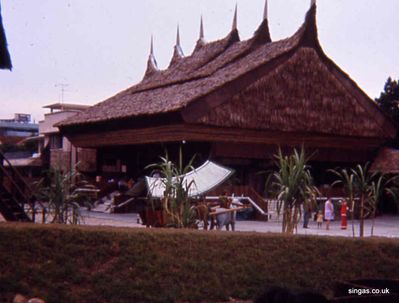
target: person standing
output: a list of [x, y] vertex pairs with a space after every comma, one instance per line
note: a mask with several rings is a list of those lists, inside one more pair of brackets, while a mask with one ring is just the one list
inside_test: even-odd
[[219, 196], [220, 207], [223, 208], [229, 209], [231, 205], [231, 199], [227, 196], [227, 192], [225, 191], [224, 190], [222, 196]]
[[310, 203], [310, 201], [306, 202], [308, 203], [304, 203], [303, 210], [304, 210], [303, 217], [303, 228], [308, 228], [308, 224], [311, 217], [312, 209]]
[[321, 210], [319, 210], [317, 214], [316, 221], [317, 219], [317, 226], [318, 230], [320, 228], [322, 228], [323, 218], [323, 214]]
[[345, 199], [342, 201], [341, 210], [341, 229], [347, 229], [347, 203]]
[[326, 230], [329, 230], [330, 222], [332, 220], [334, 220], [334, 207], [330, 199], [327, 199], [326, 203], [325, 201], [324, 217], [325, 221], [326, 219]]

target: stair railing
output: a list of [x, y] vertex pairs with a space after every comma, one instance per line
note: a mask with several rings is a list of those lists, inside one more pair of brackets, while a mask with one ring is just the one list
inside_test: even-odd
[[[11, 184], [12, 188], [8, 189], [13, 198], [21, 207], [28, 216], [29, 217], [25, 210], [25, 203], [29, 206], [31, 210], [31, 214], [30, 218], [32, 222], [35, 222], [36, 216], [36, 210], [35, 206], [36, 202], [39, 204], [42, 210], [42, 223], [46, 222], [45, 221], [45, 208], [41, 202], [36, 200], [33, 193], [32, 189], [19, 172], [15, 169], [11, 163], [0, 149], [0, 169], [3, 174]], [[8, 165], [9, 170], [3, 166], [4, 160]], [[3, 181], [0, 177], [0, 182], [3, 183]], [[22, 189], [20, 185], [22, 185]], [[11, 172], [10, 174], [9, 169]]]

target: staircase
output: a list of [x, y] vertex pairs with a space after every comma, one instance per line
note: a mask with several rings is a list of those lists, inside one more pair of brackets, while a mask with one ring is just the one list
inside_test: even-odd
[[[24, 210], [27, 208], [34, 209], [34, 196], [29, 186], [23, 178], [11, 164], [0, 150], [0, 212], [6, 221], [34, 222], [34, 211], [31, 216]], [[7, 168], [5, 165], [7, 162]]]

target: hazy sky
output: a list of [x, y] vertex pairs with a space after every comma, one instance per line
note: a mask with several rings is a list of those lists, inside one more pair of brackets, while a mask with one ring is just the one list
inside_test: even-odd
[[[238, 28], [242, 39], [250, 38], [262, 19], [264, 0], [46, 0], [1, 0], [2, 14], [14, 67], [12, 72], [0, 71], [0, 118], [12, 118], [14, 113], [31, 113], [36, 120], [42, 119], [44, 111], [41, 106], [61, 101], [61, 84], [66, 84], [64, 102], [69, 103], [95, 104], [140, 81], [146, 67], [151, 33], [154, 37], [155, 56], [161, 69], [169, 64], [176, 38], [176, 27], [179, 22], [182, 47], [185, 54], [190, 54], [198, 38], [200, 16], [203, 14], [206, 40], [210, 41], [222, 38], [230, 31], [235, 3], [238, 2]], [[399, 0], [318, 0], [317, 21], [320, 41], [325, 53], [337, 63], [372, 99], [379, 95], [388, 76], [399, 78], [399, 21], [397, 15], [399, 11]], [[269, 24], [273, 40], [278, 40], [292, 35], [303, 22], [311, 0], [269, 0]]]

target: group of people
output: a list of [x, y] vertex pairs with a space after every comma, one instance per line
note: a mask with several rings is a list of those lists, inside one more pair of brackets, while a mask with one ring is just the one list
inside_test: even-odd
[[[330, 222], [335, 219], [335, 214], [334, 205], [331, 199], [329, 197], [324, 204], [324, 211], [320, 209], [317, 213], [316, 216], [317, 227], [318, 229], [322, 228], [323, 221], [326, 221], [326, 230], [330, 230]], [[340, 213], [341, 215], [341, 229], [347, 229], [347, 214], [348, 210], [347, 203], [345, 199], [339, 201], [341, 207]], [[308, 223], [312, 214], [312, 210], [310, 206], [306, 205], [304, 208], [304, 214], [303, 227], [308, 229]]]

